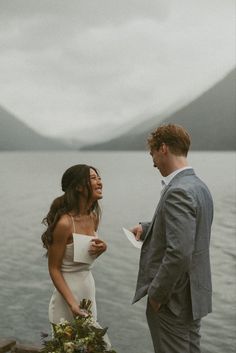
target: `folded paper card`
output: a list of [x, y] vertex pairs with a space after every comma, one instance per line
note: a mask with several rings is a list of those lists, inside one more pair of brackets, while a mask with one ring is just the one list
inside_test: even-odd
[[94, 236], [90, 236], [81, 234], [73, 233], [74, 251], [74, 261], [77, 262], [86, 263], [90, 264], [97, 258], [89, 254], [89, 252], [88, 252], [91, 245], [91, 241], [96, 238]]
[[142, 241], [137, 241], [135, 238], [134, 234], [127, 229], [126, 228], [122, 228], [125, 234], [128, 239], [132, 244], [135, 247], [140, 249], [142, 245]]

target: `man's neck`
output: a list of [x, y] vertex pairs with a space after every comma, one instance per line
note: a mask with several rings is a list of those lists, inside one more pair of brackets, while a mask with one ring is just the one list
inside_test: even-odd
[[182, 156], [173, 156], [173, 155], [169, 158], [169, 162], [167, 166], [166, 165], [165, 175], [163, 175], [164, 177], [169, 175], [178, 170], [183, 168], [188, 167], [188, 162], [186, 157]]

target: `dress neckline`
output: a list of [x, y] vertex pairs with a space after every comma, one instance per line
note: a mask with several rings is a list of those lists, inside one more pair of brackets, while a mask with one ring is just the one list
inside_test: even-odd
[[92, 237], [97, 237], [96, 231], [94, 235], [89, 234], [85, 234], [81, 233], [73, 232], [72, 235], [80, 235]]
[[[90, 235], [86, 234], [78, 233], [73, 232], [72, 235], [78, 235], [87, 236], [93, 238], [98, 238], [98, 236], [96, 232], [95, 235]], [[66, 244], [66, 246], [70, 246], [70, 245], [74, 244], [73, 240], [71, 243]]]

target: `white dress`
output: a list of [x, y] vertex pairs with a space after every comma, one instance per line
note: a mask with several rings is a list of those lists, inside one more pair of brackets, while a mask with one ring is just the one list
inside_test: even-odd
[[[94, 279], [92, 274], [91, 269], [93, 265], [83, 263], [79, 263], [74, 261], [74, 243], [69, 243], [71, 244], [67, 244], [64, 256], [62, 261], [61, 270], [63, 276], [66, 282], [78, 303], [83, 299], [90, 299], [92, 303], [92, 314], [94, 319], [97, 320], [97, 313], [95, 295], [95, 286]], [[70, 322], [73, 320], [73, 315], [68, 305], [63, 297], [55, 287], [49, 305], [49, 321], [52, 323], [59, 323], [62, 318]], [[73, 228], [75, 233], [75, 226], [73, 218], [72, 217]]]

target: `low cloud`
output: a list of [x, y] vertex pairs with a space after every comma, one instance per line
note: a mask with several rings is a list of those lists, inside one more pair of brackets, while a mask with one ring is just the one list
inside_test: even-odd
[[1, 93], [0, 102], [23, 120], [39, 131], [52, 135], [66, 135], [73, 131], [77, 132], [107, 124], [116, 127], [132, 119], [141, 119], [160, 112], [176, 104], [190, 99], [204, 90], [219, 79], [235, 65], [234, 50], [234, 21], [233, 17], [234, 3], [230, 0], [224, 2], [209, 0], [199, 2], [186, 0], [179, 6], [179, 1], [145, 1], [118, 2], [114, 1], [88, 2], [36, 1], [19, 1], [0, 1], [1, 15], [1, 33], [0, 40], [2, 51], [0, 62], [0, 85]]

